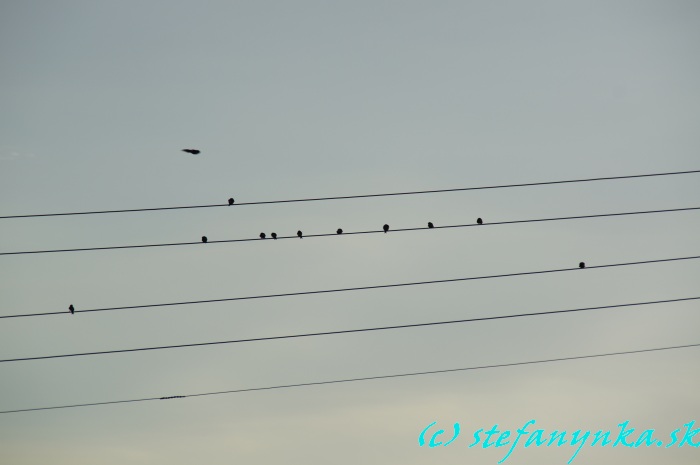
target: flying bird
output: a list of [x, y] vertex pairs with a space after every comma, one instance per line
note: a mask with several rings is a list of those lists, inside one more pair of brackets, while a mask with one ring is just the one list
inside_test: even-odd
[[277, 238], [277, 234], [274, 232], [272, 232], [271, 235], [274, 240], [278, 239]]
[[298, 230], [297, 233], [297, 235], [300, 239], [303, 238], [303, 234], [301, 230]]
[[228, 205], [230, 206], [234, 204], [234, 198], [229, 198], [228, 201]]
[[483, 225], [483, 221], [482, 218], [477, 218], [477, 224], [481, 225], [482, 223]]
[[342, 234], [343, 232], [344, 231], [340, 228], [338, 229], [337, 229], [336, 233], [338, 234]]
[[201, 240], [202, 240], [203, 243], [207, 243], [208, 239], [206, 236], [202, 236]]
[[69, 305], [69, 310], [71, 314], [74, 314], [75, 310], [73, 305], [71, 305], [73, 304]]
[[198, 155], [200, 152], [200, 150], [194, 149], [184, 149], [181, 151], [195, 155]]
[[389, 229], [389, 225], [387, 224], [386, 223], [383, 227], [384, 234], [385, 233], [387, 233]]
[[263, 232], [261, 232], [259, 236], [261, 238], [259, 239], [264, 239], [266, 238], [266, 234]]
[[585, 264], [584, 262], [580, 262], [579, 264], [579, 268], [583, 269], [584, 267], [585, 269]]
[[434, 226], [432, 222], [428, 222], [428, 228], [434, 228]]

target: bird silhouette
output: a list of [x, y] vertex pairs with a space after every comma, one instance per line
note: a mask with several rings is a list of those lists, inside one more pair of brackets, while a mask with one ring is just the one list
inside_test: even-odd
[[579, 268], [583, 269], [584, 267], [585, 269], [585, 264], [584, 262], [580, 262], [579, 264]]
[[274, 232], [272, 232], [271, 235], [274, 240], [278, 239], [277, 238], [277, 234]]
[[303, 234], [301, 230], [298, 230], [297, 233], [297, 235], [300, 239], [303, 238]]
[[477, 218], [477, 224], [481, 224], [479, 225], [483, 224], [483, 222], [482, 218]]
[[228, 205], [230, 206], [234, 204], [234, 200], [233, 198], [229, 198], [228, 201]]
[[195, 155], [198, 155], [200, 152], [200, 150], [194, 149], [184, 149], [181, 151]]
[[340, 228], [338, 229], [337, 229], [336, 233], [338, 234], [342, 234], [343, 232], [344, 231]]
[[208, 239], [206, 236], [202, 236], [201, 240], [202, 240], [203, 243], [207, 243]]
[[264, 239], [266, 238], [266, 234], [263, 232], [261, 232], [259, 236], [261, 238], [259, 239]]
[[383, 227], [384, 234], [385, 233], [387, 233], [389, 229], [389, 225], [387, 224], [386, 223]]
[[432, 222], [428, 222], [428, 228], [434, 228], [434, 226]]
[[73, 304], [69, 305], [69, 310], [71, 314], [74, 314], [75, 310], [73, 305], [71, 305]]

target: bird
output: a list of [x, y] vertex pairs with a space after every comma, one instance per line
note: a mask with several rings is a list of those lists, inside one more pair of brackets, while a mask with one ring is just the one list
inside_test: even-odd
[[198, 155], [200, 152], [200, 150], [194, 149], [184, 149], [181, 151], [195, 155]]
[[580, 262], [579, 264], [579, 268], [583, 269], [584, 267], [585, 269], [585, 264], [584, 262]]
[[432, 222], [428, 222], [428, 228], [434, 228], [434, 226]]
[[206, 236], [202, 236], [201, 240], [202, 240], [203, 243], [207, 243], [208, 239]]
[[272, 232], [271, 235], [274, 240], [278, 239], [277, 238], [277, 234], [274, 232]]
[[75, 310], [73, 305], [72, 304], [68, 306], [70, 307], [68, 307], [71, 314], [74, 314]]
[[261, 232], [259, 236], [261, 238], [259, 239], [264, 239], [266, 238], [266, 234], [263, 232]]
[[228, 201], [228, 205], [230, 206], [234, 204], [234, 198], [229, 198]]
[[477, 224], [481, 225], [482, 223], [483, 225], [483, 221], [482, 218], [477, 218]]
[[297, 233], [297, 235], [300, 239], [303, 238], [303, 234], [301, 230], [298, 230]]
[[383, 229], [384, 233], [387, 233], [389, 229], [389, 225], [388, 224], [384, 224]]
[[336, 232], [338, 234], [342, 234], [343, 232], [344, 231], [340, 228], [338, 228]]

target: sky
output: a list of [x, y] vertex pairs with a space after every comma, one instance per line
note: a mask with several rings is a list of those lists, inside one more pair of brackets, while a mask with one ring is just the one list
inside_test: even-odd
[[[0, 216], [103, 210], [249, 202], [470, 187], [694, 170], [700, 169], [700, 4], [692, 1], [382, 1], [322, 2], [1, 0], [0, 13]], [[502, 225], [493, 222], [700, 206], [699, 173], [611, 181], [344, 200], [95, 215], [0, 219], [1, 252], [187, 242], [185, 246], [0, 256], [0, 315], [62, 311], [62, 315], [0, 319], [0, 359], [19, 358], [390, 326], [694, 297], [699, 297], [700, 259], [373, 290], [88, 313], [79, 310], [439, 280], [622, 263], [699, 255], [700, 216], [694, 211]], [[309, 464], [498, 464], [510, 446], [470, 446], [478, 429], [514, 432], [532, 419], [531, 431], [611, 431], [614, 440], [625, 421], [638, 433], [650, 429], [667, 444], [673, 431], [692, 421], [700, 427], [700, 347], [637, 354], [178, 399], [0, 414], [0, 462], [14, 465], [302, 463]], [[513, 363], [700, 343], [698, 300], [543, 316], [200, 347], [0, 363], [0, 411], [202, 393]], [[700, 451], [692, 447], [618, 447], [583, 446], [572, 464], [697, 465]], [[576, 450], [569, 444], [524, 448], [524, 437], [503, 464], [565, 465]], [[286, 236], [373, 230], [471, 224], [482, 216], [484, 226], [215, 244], [216, 240], [256, 238], [261, 231]], [[420, 433], [433, 422], [425, 442], [440, 428], [447, 443], [458, 422], [462, 432], [449, 446], [419, 447]], [[180, 151], [186, 147], [202, 150], [197, 157]]]

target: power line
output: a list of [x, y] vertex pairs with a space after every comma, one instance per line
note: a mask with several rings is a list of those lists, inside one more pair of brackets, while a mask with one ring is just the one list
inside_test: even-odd
[[699, 344], [693, 344], [637, 350], [578, 356], [520, 362], [489, 365], [461, 368], [417, 372], [344, 379], [271, 386], [266, 387], [248, 388], [211, 392], [181, 395], [100, 402], [44, 407], [0, 411], [1, 414], [59, 409], [139, 402], [159, 400], [181, 399], [191, 397], [198, 397], [258, 391], [333, 384], [404, 377], [486, 369], [527, 365], [594, 358], [634, 354], [694, 347], [700, 346]]
[[[270, 298], [285, 297], [342, 292], [365, 290], [403, 287], [421, 285], [467, 281], [496, 278], [520, 276], [573, 271], [583, 271], [578, 267], [573, 268], [567, 268], [536, 271], [520, 272], [492, 275], [435, 280], [416, 282], [379, 285], [297, 292], [225, 298], [152, 304], [88, 309], [74, 309], [75, 314], [80, 313], [123, 310], [145, 308], [212, 303], [219, 302], [248, 300]], [[683, 257], [641, 261], [602, 265], [588, 266], [582, 270], [588, 270], [615, 267], [698, 259], [700, 255]], [[5, 315], [0, 318], [32, 317], [54, 315], [67, 315], [66, 311], [60, 312], [49, 312], [26, 314]]]
[[442, 193], [464, 191], [539, 186], [572, 183], [576, 183], [638, 178], [700, 173], [700, 169], [685, 171], [618, 176], [580, 179], [552, 181], [472, 187], [447, 189], [371, 194], [310, 198], [235, 203], [231, 206], [227, 203], [184, 206], [126, 209], [94, 211], [12, 215], [0, 216], [0, 219], [64, 216], [120, 213], [168, 210], [205, 208], [271, 204], [352, 199], [378, 197]]
[[[700, 210], [700, 206], [681, 208], [600, 214], [547, 218], [493, 222], [487, 222], [483, 224], [467, 224], [426, 227], [393, 229], [388, 232], [422, 231], [433, 229], [440, 229], [489, 226], [555, 221], [636, 215]], [[0, 255], [16, 255], [71, 252], [92, 251], [160, 247], [174, 246], [197, 245], [203, 244], [202, 241], [190, 242], [168, 243], [153, 244], [80, 248], [27, 251], [3, 252]], [[383, 229], [374, 231], [364, 231], [336, 233], [328, 233], [304, 235], [304, 238], [331, 237], [366, 234], [384, 233]], [[264, 240], [258, 237], [254, 238], [220, 240], [208, 240], [205, 244], [249, 242]], [[286, 239], [298, 239], [297, 235], [290, 236], [277, 236], [277, 240]], [[276, 239], [263, 239], [267, 241]]]
[[559, 314], [626, 307], [696, 300], [700, 299], [700, 297], [683, 298], [612, 305], [552, 311], [506, 315], [434, 322], [398, 325], [357, 329], [320, 332], [278, 336], [273, 336], [233, 340], [147, 347], [89, 352], [7, 359], [0, 360], [0, 363], [63, 358], [147, 351], [208, 346], [252, 342], [256, 342], [287, 339], [366, 332], [402, 329], [475, 322], [536, 316]]

